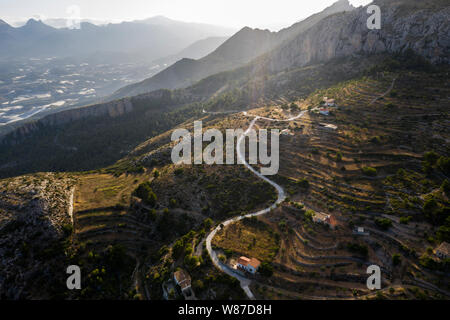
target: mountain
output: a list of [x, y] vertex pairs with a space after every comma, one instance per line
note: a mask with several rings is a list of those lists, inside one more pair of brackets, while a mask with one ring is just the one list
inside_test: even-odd
[[111, 98], [117, 98], [135, 95], [163, 88], [169, 89], [186, 87], [207, 76], [220, 72], [237, 68], [246, 64], [255, 58], [275, 48], [282, 43], [297, 34], [306, 30], [322, 19], [337, 12], [350, 11], [354, 9], [347, 0], [341, 0], [333, 5], [307, 19], [277, 33], [271, 32], [267, 30], [253, 29], [246, 27], [241, 30], [223, 44], [211, 54], [199, 60], [183, 59], [156, 75], [139, 83], [130, 85], [119, 90]]
[[88, 22], [82, 22], [80, 30], [58, 29], [49, 26], [40, 21], [30, 19], [24, 26], [17, 28], [8, 28], [6, 36], [4, 31], [0, 29], [0, 58], [37, 57], [44, 57], [53, 56], [62, 57], [87, 56], [111, 53], [121, 54], [125, 57], [130, 54], [129, 61], [138, 58], [146, 61], [150, 61], [175, 54], [195, 42], [210, 37], [221, 37], [231, 34], [230, 29], [214, 26], [187, 23], [169, 20], [172, 23], [154, 21], [154, 23], [128, 22], [98, 26]]
[[181, 59], [185, 58], [192, 59], [199, 59], [205, 56], [214, 51], [229, 38], [227, 37], [212, 37], [200, 40], [192, 44], [178, 53], [174, 55], [160, 59], [154, 61], [153, 63], [161, 66], [165, 66], [170, 65]]
[[378, 0], [373, 3], [382, 7], [383, 17], [382, 28], [378, 30], [369, 30], [366, 25], [368, 15], [365, 7], [345, 13], [330, 16], [299, 35], [291, 41], [271, 52], [255, 64], [255, 68], [269, 68], [269, 72], [277, 72], [294, 67], [301, 67], [311, 63], [325, 62], [335, 58], [347, 57], [357, 53], [374, 54], [387, 52], [393, 54], [411, 49], [417, 54], [434, 63], [448, 63], [450, 59], [450, 24], [448, 19], [450, 15], [450, 7], [448, 2], [438, 0], [429, 2], [425, 5], [417, 0], [407, 2], [401, 1]]

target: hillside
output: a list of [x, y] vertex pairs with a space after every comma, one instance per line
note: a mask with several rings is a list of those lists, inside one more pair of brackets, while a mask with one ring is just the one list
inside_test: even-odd
[[[259, 258], [273, 266], [273, 275], [260, 275], [252, 282], [251, 289], [258, 298], [294, 299], [301, 298], [365, 299], [444, 298], [450, 289], [441, 275], [449, 267], [435, 261], [429, 254], [440, 241], [448, 241], [448, 195], [443, 183], [448, 175], [449, 139], [446, 125], [449, 121], [446, 106], [448, 102], [448, 68], [422, 70], [416, 66], [401, 69], [389, 58], [382, 63], [378, 61], [365, 73], [312, 92], [301, 99], [273, 102], [248, 113], [279, 119], [290, 117], [300, 110], [310, 110], [304, 118], [291, 122], [277, 124], [262, 120], [257, 123], [259, 128], [290, 129], [291, 135], [280, 136], [280, 172], [273, 179], [285, 189], [289, 197], [282, 205], [264, 217], [231, 225], [218, 234], [213, 243], [228, 262], [242, 254]], [[221, 297], [240, 297], [236, 284], [212, 266], [203, 244], [203, 239], [213, 225], [231, 217], [263, 208], [275, 200], [274, 189], [259, 180], [242, 166], [215, 166], [175, 167], [170, 160], [170, 130], [143, 143], [114, 165], [96, 171], [60, 176], [65, 179], [74, 179], [73, 232], [70, 244], [74, 261], [83, 263], [93, 275], [106, 266], [101, 283], [91, 277], [80, 297], [84, 299], [107, 297], [162, 299], [161, 286], [176, 266], [187, 269], [196, 283], [194, 288], [197, 298], [211, 298], [211, 287]], [[203, 119], [204, 129], [246, 128], [250, 121], [241, 113], [229, 114], [198, 114], [195, 119]], [[376, 296], [365, 288], [365, 271], [360, 265], [375, 263], [383, 267], [383, 290]], [[26, 199], [16, 182], [36, 178], [26, 176], [1, 181], [3, 194], [9, 198]], [[338, 229], [330, 230], [311, 221], [311, 213], [324, 212], [336, 217]], [[320, 104], [324, 96], [333, 97], [339, 106], [328, 116], [316, 114], [313, 109]], [[131, 290], [119, 293], [111, 270], [121, 270], [122, 283]], [[371, 235], [358, 238], [352, 234], [354, 226], [363, 226]], [[148, 186], [155, 198], [140, 195], [137, 191], [142, 184]], [[51, 198], [58, 192], [48, 189], [39, 198]], [[119, 256], [129, 264], [111, 263], [112, 256]], [[180, 125], [190, 129], [193, 120], [189, 118]], [[325, 129], [323, 123], [336, 125], [336, 130]], [[436, 207], [429, 209], [428, 201], [436, 202]], [[329, 66], [318, 71], [321, 75]], [[134, 284], [127, 282], [133, 276]], [[431, 149], [436, 156], [428, 155]]]
[[[450, 300], [450, 260], [437, 257], [436, 247], [450, 240], [450, 141], [449, 122], [450, 73], [448, 40], [450, 8], [446, 1], [378, 0], [384, 15], [382, 30], [369, 31], [366, 27], [366, 7], [340, 12], [347, 1], [338, 2], [339, 11], [324, 18], [317, 15], [278, 33], [245, 28], [221, 45], [215, 52], [200, 60], [181, 59], [158, 78], [168, 86], [172, 79], [189, 82], [185, 88], [163, 89], [53, 114], [26, 124], [0, 140], [0, 299], [100, 299], [171, 300], [184, 299], [172, 281], [174, 272], [181, 269], [189, 273], [195, 298], [230, 300], [242, 299], [437, 300]], [[249, 129], [279, 129], [280, 165], [277, 175], [262, 177], [256, 173], [261, 165], [174, 165], [170, 153], [177, 142], [170, 139], [175, 128], [193, 129], [194, 120], [203, 121], [203, 130]], [[64, 265], [76, 264], [83, 267], [82, 291], [66, 291]], [[367, 265], [380, 265], [383, 287], [375, 292], [367, 289]], [[261, 260], [259, 271], [253, 276], [234, 269], [241, 255]], [[241, 67], [201, 76], [202, 62], [213, 58], [224, 66], [232, 61]], [[242, 51], [233, 50], [235, 41], [242, 41]], [[191, 82], [184, 76], [192, 74], [202, 77]], [[169, 22], [158, 17], [151, 23]], [[255, 56], [251, 46], [262, 53]]]

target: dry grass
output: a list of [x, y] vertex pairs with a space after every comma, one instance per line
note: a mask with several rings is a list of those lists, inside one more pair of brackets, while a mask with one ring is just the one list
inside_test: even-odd
[[80, 176], [75, 195], [74, 212], [114, 206], [118, 204], [125, 205], [129, 205], [131, 194], [138, 185], [143, 182], [150, 179], [150, 174], [138, 175], [124, 175], [117, 177], [107, 174], [90, 174], [86, 175]]
[[278, 251], [279, 246], [276, 235], [264, 224], [252, 225], [244, 223], [241, 221], [228, 226], [223, 230], [219, 231], [213, 240], [213, 245], [225, 249], [232, 250], [235, 255], [243, 255], [256, 258], [262, 261], [272, 261]]

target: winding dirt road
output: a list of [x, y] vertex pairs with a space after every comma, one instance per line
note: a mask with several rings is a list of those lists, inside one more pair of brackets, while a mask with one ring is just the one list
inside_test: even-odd
[[254, 300], [255, 298], [249, 287], [251, 280], [239, 274], [219, 260], [216, 252], [212, 249], [211, 242], [217, 232], [221, 229], [221, 225], [225, 227], [230, 224], [246, 218], [264, 215], [270, 212], [274, 209], [286, 199], [285, 191], [282, 187], [259, 172], [249, 165], [249, 164], [245, 159], [245, 155], [241, 153], [241, 145], [245, 137], [253, 128], [258, 119], [276, 122], [287, 122], [296, 120], [304, 116], [307, 111], [302, 111], [298, 116], [282, 120], [256, 116], [243, 112], [243, 115], [249, 117], [254, 117], [249, 126], [242, 136], [238, 139], [236, 148], [238, 157], [246, 167], [249, 170], [259, 178], [265, 181], [271, 185], [277, 190], [278, 196], [277, 201], [269, 207], [259, 211], [242, 216], [238, 216], [227, 220], [218, 225], [206, 238], [206, 248], [214, 265], [223, 272], [235, 278], [240, 281], [241, 288], [243, 289], [249, 299]]

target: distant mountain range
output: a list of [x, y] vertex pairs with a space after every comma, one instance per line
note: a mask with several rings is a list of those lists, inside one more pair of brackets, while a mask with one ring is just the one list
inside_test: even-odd
[[0, 20], [0, 58], [37, 57], [47, 57], [51, 56], [62, 57], [79, 57], [105, 54], [105, 56], [120, 55], [125, 59], [132, 60], [140, 59], [150, 61], [176, 54], [194, 42], [207, 38], [228, 36], [235, 32], [232, 29], [210, 25], [175, 21], [164, 17], [155, 17], [143, 21], [127, 22], [99, 26], [83, 21], [79, 30], [72, 30], [65, 28], [57, 29], [37, 20], [31, 19], [22, 27], [15, 28]]
[[118, 98], [135, 95], [159, 89], [166, 88], [170, 89], [187, 87], [204, 78], [216, 73], [240, 67], [248, 63], [255, 58], [274, 49], [295, 36], [311, 27], [323, 19], [329, 16], [339, 12], [351, 11], [355, 8], [346, 0], [341, 0], [321, 12], [278, 32], [271, 32], [267, 30], [253, 29], [246, 27], [241, 30], [223, 44], [216, 50], [207, 56], [199, 60], [183, 59], [156, 75], [139, 83], [130, 85], [117, 91], [112, 98]]

